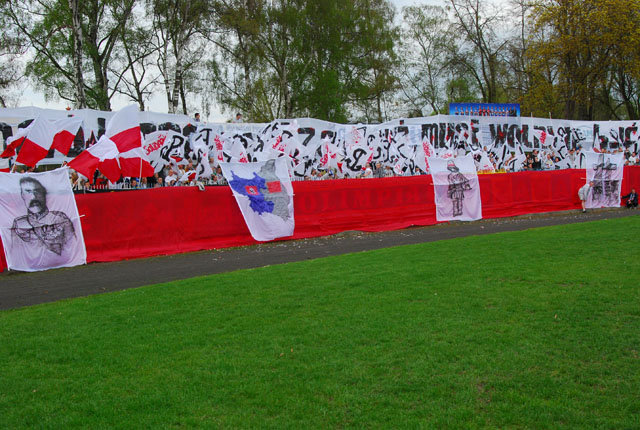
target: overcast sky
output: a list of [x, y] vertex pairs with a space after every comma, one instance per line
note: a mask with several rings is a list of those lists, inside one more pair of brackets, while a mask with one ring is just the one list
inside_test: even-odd
[[[34, 90], [30, 82], [23, 83], [24, 90], [20, 106], [32, 106], [55, 109], [64, 109], [68, 106], [67, 102], [55, 100], [49, 101], [45, 101], [43, 93]], [[167, 112], [167, 107], [166, 96], [160, 86], [158, 86], [156, 93], [147, 104], [147, 109], [156, 112]], [[389, 0], [397, 8], [399, 13], [402, 7], [410, 5], [425, 4], [432, 4], [445, 5], [445, 0]], [[210, 117], [204, 120], [215, 122], [226, 122], [231, 116], [221, 113], [214, 104]], [[116, 110], [133, 103], [122, 97], [114, 97], [112, 100], [112, 109]]]

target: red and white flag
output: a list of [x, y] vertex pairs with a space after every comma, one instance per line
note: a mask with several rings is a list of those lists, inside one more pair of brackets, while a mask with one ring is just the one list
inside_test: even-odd
[[101, 173], [105, 175], [110, 181], [114, 183], [120, 178], [121, 174], [118, 158], [119, 152], [114, 142], [104, 136], [102, 136], [98, 142], [80, 154], [69, 162], [68, 166], [91, 180], [97, 168]]
[[142, 148], [138, 147], [130, 150], [119, 155], [120, 168], [122, 176], [127, 177], [145, 177], [154, 176], [155, 170], [150, 163]]
[[41, 117], [37, 117], [28, 128], [28, 131], [18, 154], [16, 161], [31, 167], [33, 167], [48, 154], [52, 144], [55, 131], [53, 124]]
[[62, 154], [67, 155], [71, 147], [80, 127], [82, 124], [82, 119], [72, 117], [56, 121], [53, 124], [56, 131], [51, 147], [57, 150]]
[[16, 135], [8, 137], [6, 141], [7, 146], [0, 156], [0, 158], [7, 158], [12, 157], [16, 155], [16, 149], [21, 145], [25, 138], [33, 122], [27, 127], [18, 129]]
[[9, 161], [8, 159], [0, 159], [0, 172], [10, 172], [10, 168]]
[[195, 180], [197, 176], [197, 174], [196, 170], [192, 169], [185, 171], [185, 173], [179, 178], [179, 182], [186, 183], [188, 183]]
[[131, 105], [120, 110], [113, 116], [107, 124], [105, 134], [117, 147], [119, 152], [123, 153], [135, 148], [142, 146], [141, 133], [139, 121], [139, 111], [137, 105]]

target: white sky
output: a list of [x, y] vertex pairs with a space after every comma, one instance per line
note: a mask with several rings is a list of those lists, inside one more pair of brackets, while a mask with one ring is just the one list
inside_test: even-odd
[[[42, 93], [34, 89], [30, 82], [24, 81], [20, 106], [34, 106], [43, 108], [58, 109], [64, 109], [70, 104], [61, 100], [52, 100], [46, 101]], [[159, 85], [156, 93], [147, 104], [147, 110], [165, 113], [167, 112], [167, 106], [166, 97], [162, 89]], [[428, 4], [432, 4], [445, 5], [446, 0], [389, 0], [399, 11], [402, 7], [411, 5]], [[232, 117], [222, 113], [216, 105], [213, 105], [211, 115], [207, 118], [202, 118], [206, 121], [217, 122], [225, 122]], [[117, 110], [132, 103], [124, 97], [116, 96], [112, 100], [112, 109]]]

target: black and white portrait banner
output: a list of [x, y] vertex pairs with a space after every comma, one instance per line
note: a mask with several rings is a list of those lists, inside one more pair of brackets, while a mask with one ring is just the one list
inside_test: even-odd
[[624, 157], [623, 153], [608, 154], [604, 153], [586, 152], [587, 182], [592, 181], [593, 187], [587, 197], [586, 204], [586, 208], [619, 207], [621, 198], [621, 186], [623, 177]]
[[287, 158], [279, 158], [261, 162], [249, 163], [221, 163], [222, 172], [227, 180], [253, 238], [258, 241], [269, 241], [281, 237], [285, 237], [293, 235], [295, 224], [294, 220], [293, 189], [290, 178]]
[[482, 219], [482, 207], [478, 177], [473, 157], [469, 156], [446, 158], [429, 157], [428, 161], [433, 180], [436, 208], [436, 220], [441, 221], [448, 221], [452, 220], [469, 221]]
[[61, 267], [69, 267], [86, 263], [86, 250], [76, 203], [68, 177], [68, 168], [60, 168], [49, 172], [21, 174], [11, 173], [0, 173], [0, 231], [9, 270], [35, 271]]

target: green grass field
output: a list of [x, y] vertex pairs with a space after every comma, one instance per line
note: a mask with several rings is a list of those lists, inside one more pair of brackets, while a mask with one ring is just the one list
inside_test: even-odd
[[0, 428], [49, 427], [53, 428], [254, 427], [301, 428], [311, 427], [578, 428], [640, 429], [640, 217], [619, 219], [444, 241], [216, 275], [0, 313]]

